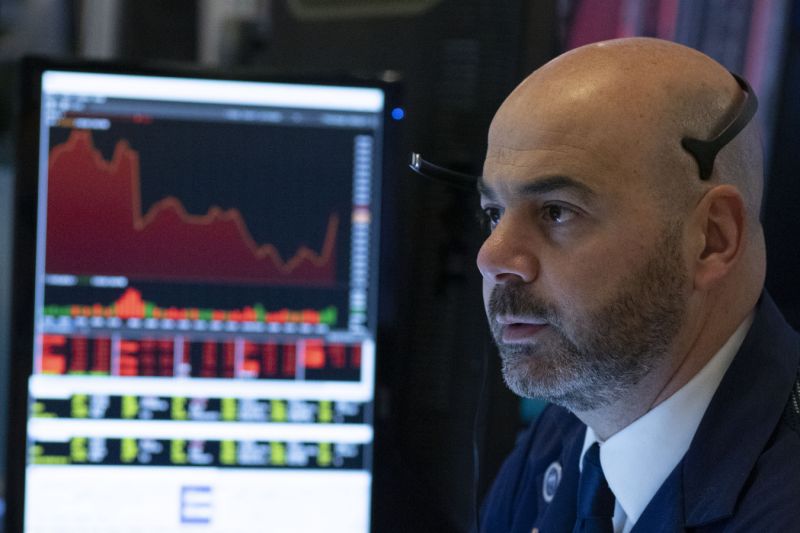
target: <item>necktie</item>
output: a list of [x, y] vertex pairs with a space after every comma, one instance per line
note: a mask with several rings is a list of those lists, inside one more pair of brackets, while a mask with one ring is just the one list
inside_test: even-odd
[[615, 498], [608, 485], [600, 464], [599, 449], [599, 444], [596, 442], [589, 447], [584, 456], [582, 471], [580, 477], [578, 490], [577, 517], [573, 533], [613, 533], [613, 525], [612, 520], [615, 504]]

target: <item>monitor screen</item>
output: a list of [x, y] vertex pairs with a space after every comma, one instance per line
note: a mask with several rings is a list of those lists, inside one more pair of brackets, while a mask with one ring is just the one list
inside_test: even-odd
[[9, 487], [11, 524], [25, 532], [148, 531], [217, 531], [221, 532], [284, 531], [367, 532], [370, 520], [380, 191], [388, 93], [378, 84], [283, 83], [54, 66], [41, 66], [28, 80], [38, 119], [36, 140], [21, 138], [21, 162], [36, 179], [32, 292], [15, 297], [15, 330], [31, 338], [14, 346], [14, 378], [25, 382], [24, 424], [9, 447], [25, 446], [24, 463]]

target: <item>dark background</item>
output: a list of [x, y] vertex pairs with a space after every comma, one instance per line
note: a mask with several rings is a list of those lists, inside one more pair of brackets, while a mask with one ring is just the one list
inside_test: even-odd
[[[473, 514], [473, 430], [484, 362], [488, 374], [476, 433], [482, 474], [477, 489], [482, 495], [526, 417], [536, 412], [536, 404], [522, 403], [504, 389], [486, 328], [474, 258], [483, 236], [474, 217], [478, 197], [415, 176], [405, 169], [405, 154], [414, 149], [438, 164], [479, 174], [489, 120], [506, 94], [531, 71], [565, 49], [596, 40], [626, 35], [656, 35], [695, 46], [748, 77], [761, 99], [760, 118], [768, 155], [768, 184], [764, 210], [769, 260], [768, 287], [793, 324], [800, 325], [800, 256], [798, 202], [800, 198], [800, 162], [795, 151], [800, 142], [800, 9], [794, 0], [635, 0], [340, 0], [325, 2], [313, 0], [104, 0], [40, 1], [4, 0], [0, 2], [0, 129], [5, 132], [0, 147], [0, 340], [8, 338], [12, 156], [15, 64], [22, 54], [32, 52], [153, 63], [203, 64], [225, 70], [244, 67], [260, 73], [318, 76], [352, 74], [403, 80], [406, 116], [388, 180], [385, 213], [382, 319], [378, 372], [375, 531], [468, 532]], [[2, 347], [0, 370], [7, 377], [7, 348]]]

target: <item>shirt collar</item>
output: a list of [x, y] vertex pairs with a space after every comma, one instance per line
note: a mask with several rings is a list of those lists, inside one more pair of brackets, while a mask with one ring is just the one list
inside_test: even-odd
[[[688, 382], [671, 396], [601, 444], [600, 459], [608, 484], [630, 523], [635, 523], [641, 515], [654, 495], [687, 451], [699, 424], [713, 396], [730, 364], [741, 345], [753, 320], [752, 312], [739, 326], [729, 339], [703, 368]], [[599, 440], [591, 428], [587, 428], [580, 463], [589, 446]]]

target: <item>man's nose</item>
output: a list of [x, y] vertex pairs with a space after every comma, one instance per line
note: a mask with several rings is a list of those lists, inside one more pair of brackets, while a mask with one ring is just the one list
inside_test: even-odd
[[477, 256], [477, 265], [485, 281], [496, 283], [521, 282], [527, 283], [535, 280], [538, 275], [540, 266], [536, 252], [535, 237], [531, 236], [528, 232], [516, 227], [508, 220], [502, 220], [483, 243]]

